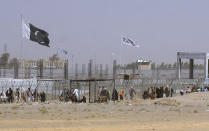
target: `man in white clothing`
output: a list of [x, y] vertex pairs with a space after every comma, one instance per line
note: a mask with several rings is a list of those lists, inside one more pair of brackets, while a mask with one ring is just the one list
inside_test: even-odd
[[80, 90], [76, 89], [73, 91], [73, 95], [74, 94], [76, 98], [76, 102], [79, 101], [79, 91]]

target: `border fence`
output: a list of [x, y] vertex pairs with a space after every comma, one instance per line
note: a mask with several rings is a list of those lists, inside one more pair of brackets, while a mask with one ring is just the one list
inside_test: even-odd
[[128, 94], [129, 90], [128, 90], [130, 86], [133, 86], [136, 92], [137, 92], [137, 96], [138, 98], [142, 98], [143, 91], [153, 86], [161, 87], [162, 86], [173, 86], [175, 90], [179, 90], [183, 89], [184, 91], [187, 87], [198, 86], [205, 86], [204, 82], [202, 80], [198, 79], [190, 79], [168, 80], [155, 80], [151, 79], [135, 80], [128, 80], [100, 79], [78, 80], [72, 80], [40, 79], [0, 79], [0, 92], [5, 92], [10, 88], [12, 88], [14, 92], [18, 87], [21, 93], [22, 92], [26, 91], [29, 87], [33, 91], [36, 89], [38, 93], [45, 92], [46, 94], [46, 100], [50, 101], [55, 100], [59, 100], [59, 95], [60, 97], [65, 88], [66, 89], [72, 90], [76, 88], [80, 90], [79, 94], [81, 100], [82, 96], [86, 96], [87, 100], [91, 103], [97, 101], [98, 101], [99, 97], [98, 94], [100, 88], [107, 88], [110, 94], [111, 95], [114, 88], [119, 92], [123, 90], [125, 94], [125, 98], [128, 99]]
[[81, 71], [78, 64], [75, 64], [75, 70], [68, 70], [68, 61], [65, 61], [64, 69], [42, 68], [43, 64], [39, 64], [39, 67], [33, 68], [28, 67], [24, 69], [18, 69], [18, 63], [14, 64], [14, 69], [0, 68], [0, 92], [5, 93], [10, 87], [15, 91], [18, 87], [21, 93], [30, 88], [34, 91], [36, 89], [38, 93], [45, 92], [46, 94], [46, 99], [50, 101], [53, 100], [58, 100], [61, 95], [65, 89], [72, 90], [76, 88], [80, 90], [80, 100], [82, 96], [86, 96], [89, 102], [93, 102], [98, 101], [99, 97], [98, 95], [99, 89], [103, 87], [107, 89], [110, 93], [110, 96], [114, 88], [119, 92], [124, 91], [126, 99], [129, 99], [128, 95], [130, 86], [133, 86], [137, 93], [137, 97], [141, 98], [144, 91], [150, 87], [155, 86], [159, 87], [164, 86], [173, 86], [177, 93], [181, 89], [185, 90], [187, 86], [188, 87], [194, 86], [205, 86], [204, 71], [202, 70], [194, 70], [194, 79], [186, 79], [189, 73], [189, 70], [182, 70], [182, 79], [176, 79], [176, 70], [158, 70], [160, 69], [152, 70], [140, 70], [135, 67], [132, 68], [134, 69], [116, 68], [116, 61], [115, 59], [112, 65], [105, 64], [105, 68], [103, 68], [103, 64], [97, 64], [90, 60], [88, 64], [87, 71], [86, 69], [86, 65], [82, 63]]

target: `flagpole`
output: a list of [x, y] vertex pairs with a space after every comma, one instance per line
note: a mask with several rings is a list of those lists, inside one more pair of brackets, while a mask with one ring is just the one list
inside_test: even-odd
[[70, 73], [74, 74], [73, 73], [74, 69], [73, 71], [74, 67], [73, 64], [74, 66], [74, 59], [73, 61], [74, 57], [74, 54], [70, 53], [68, 53], [67, 57], [68, 55], [68, 60], [70, 56], [72, 59], [69, 60], [72, 62], [70, 62], [72, 66], [70, 66]]
[[[75, 71], [74, 70], [74, 55], [72, 54], [71, 53], [72, 57], [72, 71]], [[72, 73], [73, 73], [74, 72], [72, 72]]]
[[55, 49], [57, 50], [57, 55], [58, 57], [58, 52], [59, 48]]
[[[21, 38], [21, 51], [20, 49], [21, 53], [21, 55], [20, 53], [22, 60], [23, 58], [23, 38]], [[20, 15], [21, 19], [21, 34], [23, 37], [23, 24], [22, 26], [23, 22], [23, 18], [22, 14]]]
[[[121, 65], [121, 61], [122, 63], [121, 58], [122, 60], [121, 56], [121, 52], [122, 44], [122, 39], [120, 42], [120, 51], [119, 49], [120, 57], [120, 68], [122, 64]], [[121, 36], [120, 40], [122, 38]], [[119, 70], [121, 71], [121, 69]], [[120, 73], [121, 73], [122, 72], [120, 72]]]

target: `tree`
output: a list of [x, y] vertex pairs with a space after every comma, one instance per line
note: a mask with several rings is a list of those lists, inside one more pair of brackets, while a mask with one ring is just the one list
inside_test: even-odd
[[170, 64], [168, 64], [168, 69], [171, 69], [172, 67], [172, 65]]
[[173, 65], [173, 69], [176, 69], [177, 68], [177, 64], [176, 61]]
[[10, 68], [14, 67], [14, 65], [17, 60], [17, 58], [13, 58], [9, 60], [8, 67]]
[[151, 64], [151, 68], [152, 70], [156, 68], [156, 66], [154, 62], [152, 63]]
[[53, 54], [51, 58], [50, 56], [49, 59], [51, 61], [58, 61], [59, 59], [58, 55], [57, 54]]
[[182, 64], [182, 66], [183, 64], [182, 69], [189, 69], [189, 64], [190, 63], [186, 62]]
[[160, 66], [160, 69], [164, 69], [165, 65], [163, 61]]
[[126, 69], [131, 69], [136, 68], [136, 62], [132, 62], [132, 63], [126, 65]]
[[0, 58], [0, 65], [2, 66], [6, 66], [8, 63], [9, 58], [10, 54], [8, 53], [3, 53]]

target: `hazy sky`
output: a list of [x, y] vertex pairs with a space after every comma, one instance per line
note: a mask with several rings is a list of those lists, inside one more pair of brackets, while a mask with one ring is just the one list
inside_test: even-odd
[[[74, 62], [83, 63], [87, 63], [90, 58], [96, 60], [96, 63], [112, 63], [112, 59], [116, 58], [119, 63], [131, 62], [141, 58], [148, 59], [158, 63], [164, 61], [168, 63], [172, 63], [176, 61], [176, 51], [197, 52], [209, 52], [209, 0], [122, 0], [0, 0], [0, 40], [1, 54], [3, 51], [3, 45], [7, 43], [9, 53], [10, 51], [12, 57], [24, 57], [33, 59], [40, 58], [47, 58], [56, 52], [57, 48], [63, 48], [75, 55]], [[24, 19], [36, 26], [47, 31], [49, 34], [51, 48], [45, 47], [31, 41], [22, 38], [21, 29], [21, 22], [20, 15], [22, 14]], [[126, 36], [137, 42], [140, 46], [140, 48], [136, 48], [125, 46], [121, 46], [121, 36]]]

